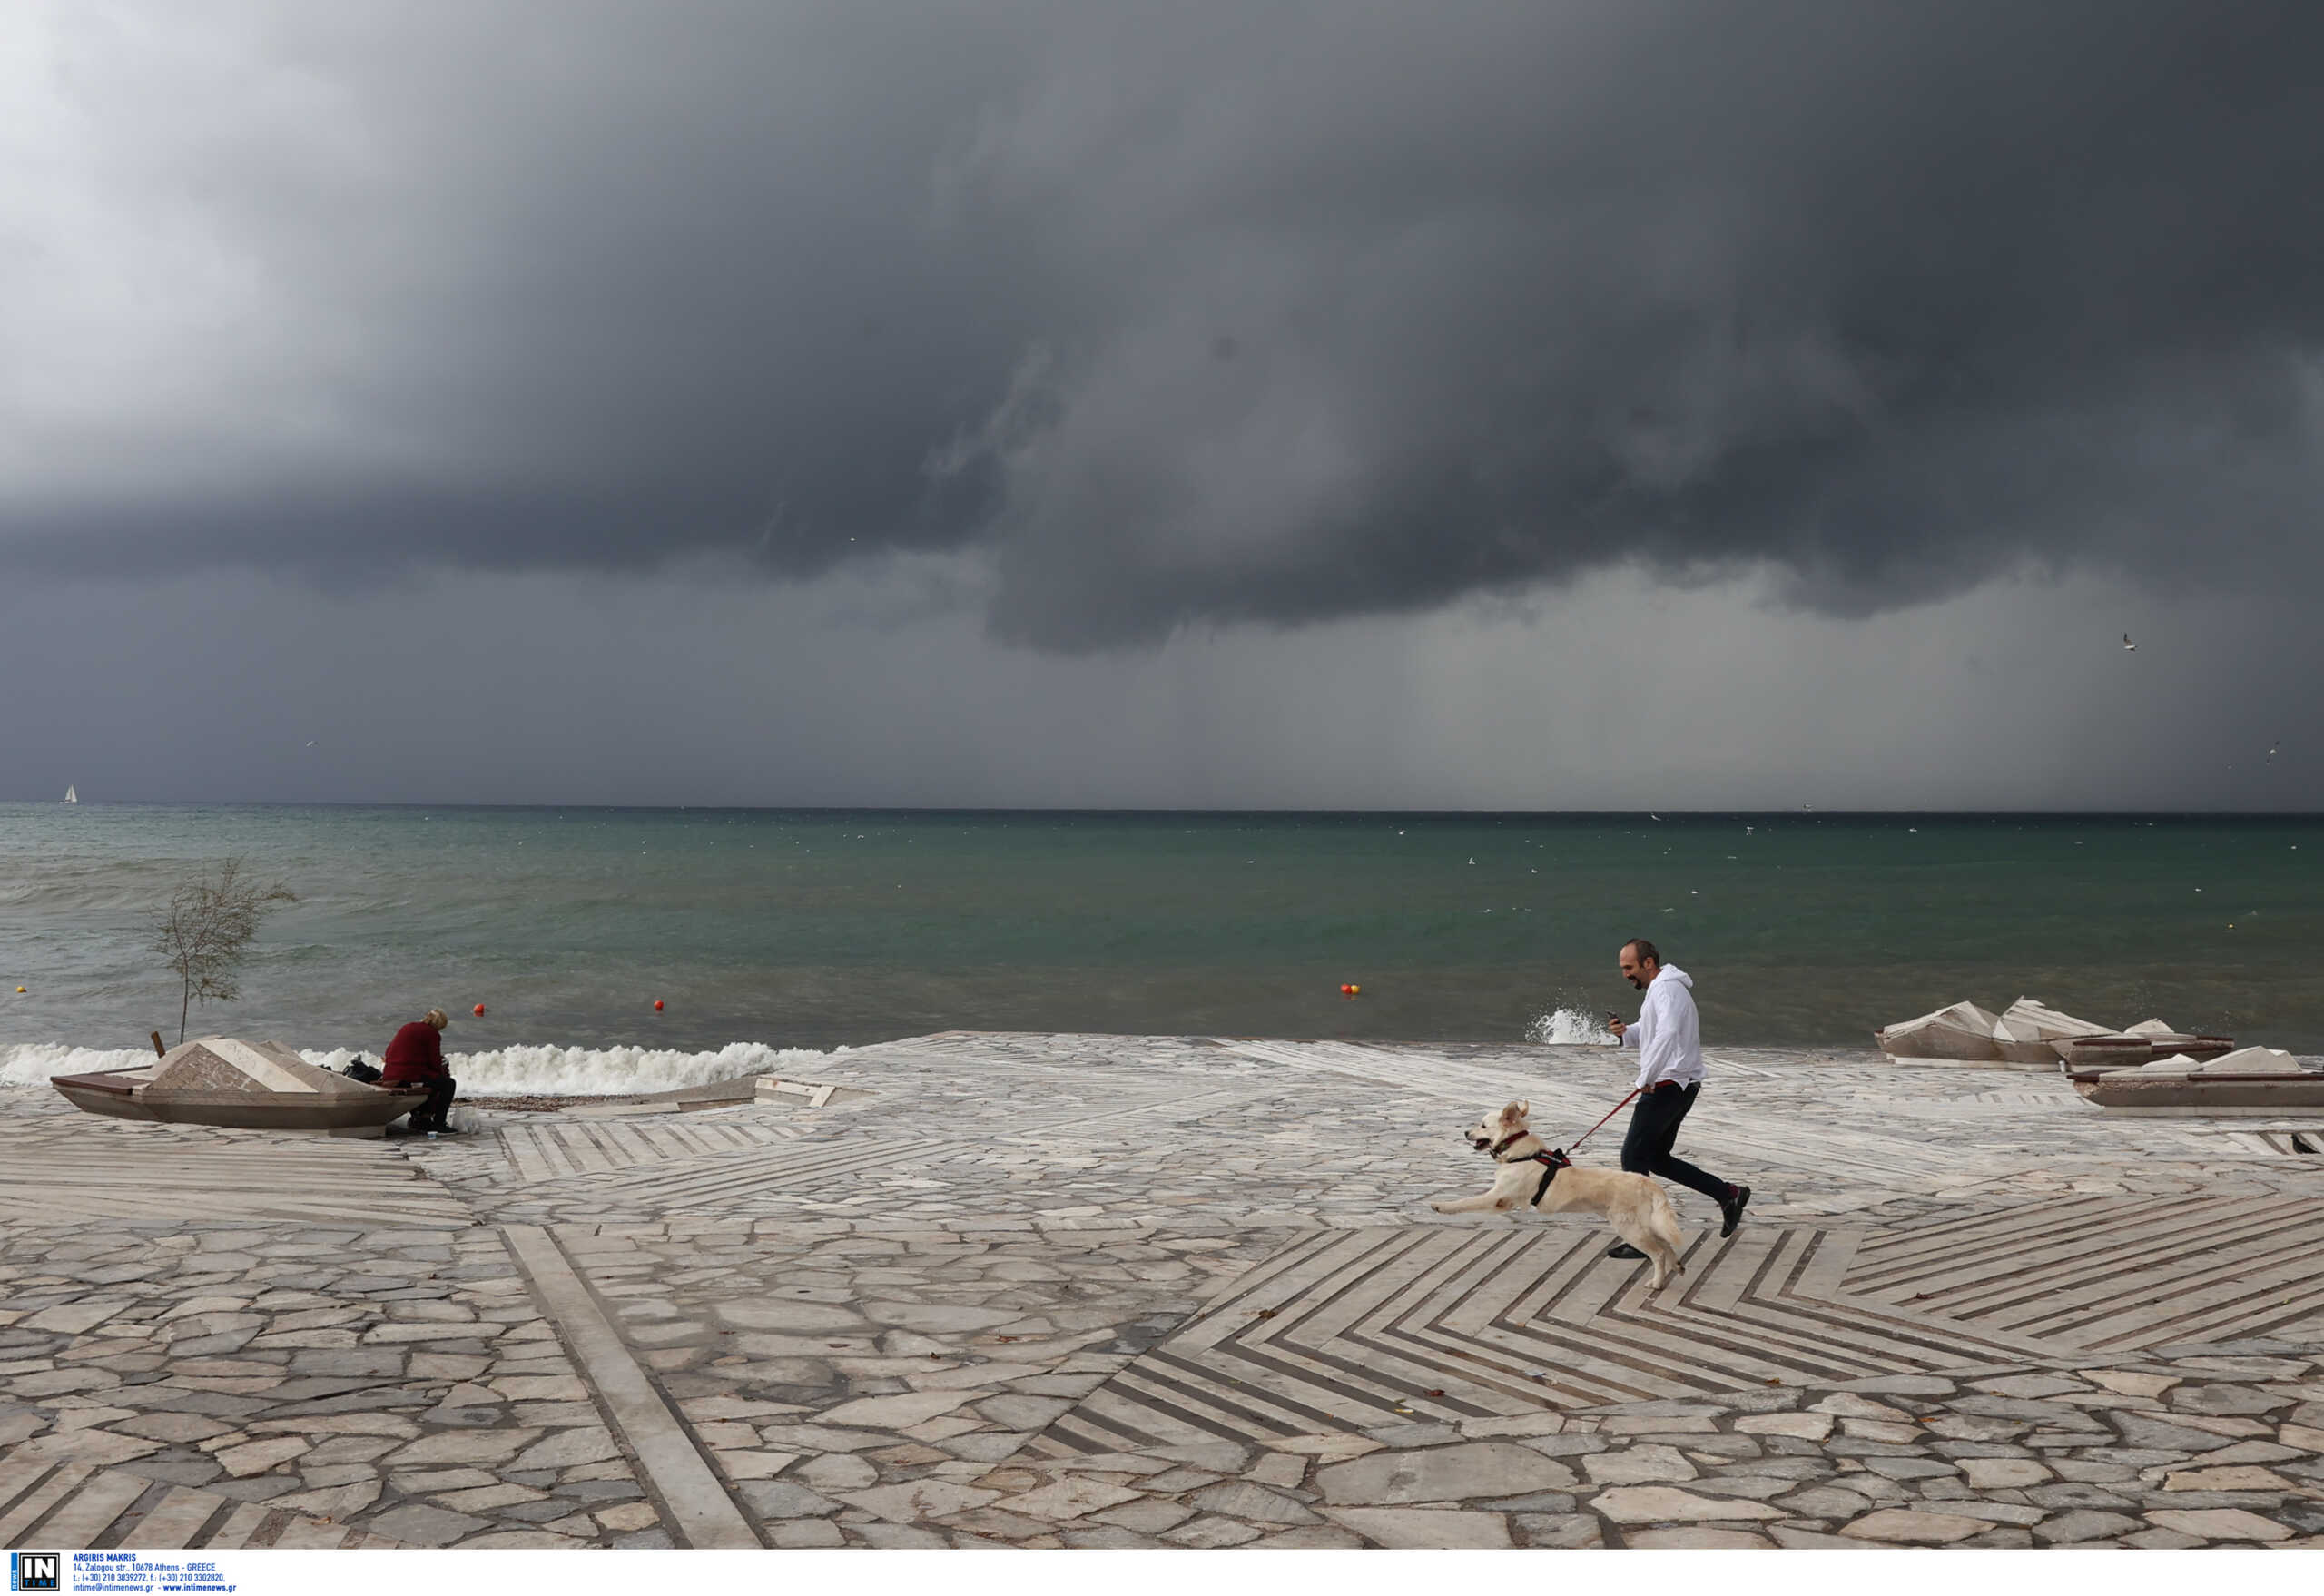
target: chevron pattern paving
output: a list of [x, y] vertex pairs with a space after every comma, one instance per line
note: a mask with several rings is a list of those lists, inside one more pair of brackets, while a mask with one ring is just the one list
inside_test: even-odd
[[[843, 1201], [865, 1177], [921, 1177], [942, 1164], [991, 1162], [974, 1138], [964, 1151], [951, 1142], [914, 1142], [881, 1125], [832, 1129], [737, 1120], [731, 1130], [762, 1138], [749, 1145], [685, 1155], [669, 1142], [649, 1151], [645, 1143], [662, 1125], [621, 1126], [630, 1135], [619, 1142], [606, 1135], [612, 1126], [560, 1125], [553, 1148], [538, 1131], [522, 1151], [504, 1134], [512, 1158], [538, 1158], [549, 1178], [572, 1179], [577, 1169], [547, 1175], [547, 1159], [606, 1161], [609, 1172], [595, 1172], [586, 1189], [643, 1207], [677, 1211], [749, 1203], [773, 1195], [801, 1194]], [[1251, 1088], [1229, 1087], [1127, 1094], [1112, 1092], [1093, 1102], [1015, 1116], [988, 1136], [1005, 1144], [1049, 1138], [1089, 1128], [1196, 1115], [1244, 1102], [1254, 1095]], [[694, 1128], [667, 1126], [665, 1136]], [[611, 1164], [621, 1156], [631, 1159], [626, 1167]]]
[[1963, 1325], [2036, 1340], [2059, 1356], [2251, 1335], [2324, 1336], [2324, 1208], [2307, 1197], [2142, 1199], [2106, 1197], [2026, 1205], [1965, 1218], [1891, 1228], [1866, 1240], [1854, 1258], [1844, 1289], [1866, 1299], [1905, 1304]]
[[626, 1118], [526, 1123], [504, 1128], [497, 1138], [517, 1177], [528, 1184], [684, 1159], [742, 1152], [797, 1138], [808, 1133], [805, 1126], [760, 1118], [657, 1115]]
[[317, 1549], [348, 1547], [391, 1548], [403, 1544], [386, 1537], [193, 1488], [152, 1481], [121, 1470], [94, 1467], [86, 1463], [26, 1456], [22, 1452], [0, 1461], [0, 1544], [15, 1549], [41, 1544], [81, 1550], [235, 1549], [261, 1546]]
[[860, 1132], [836, 1135], [823, 1134], [732, 1153], [645, 1166], [600, 1177], [588, 1183], [588, 1191], [649, 1208], [676, 1211], [746, 1201], [773, 1193], [812, 1191], [816, 1196], [844, 1195], [852, 1180], [896, 1166], [908, 1153], [892, 1136]]
[[465, 1204], [411, 1163], [375, 1141], [270, 1138], [256, 1133], [222, 1133], [162, 1126], [127, 1125], [94, 1135], [86, 1119], [47, 1118], [18, 1129], [0, 1143], [0, 1221], [31, 1224], [76, 1223], [94, 1218], [135, 1221], [186, 1219], [380, 1223], [465, 1227], [476, 1222]]
[[1604, 1258], [1604, 1229], [1567, 1225], [1515, 1231], [1396, 1226], [1304, 1237], [1246, 1276], [1189, 1324], [1054, 1423], [1037, 1444], [1051, 1457], [1222, 1437], [1254, 1442], [1430, 1419], [1449, 1421], [1895, 1374], [2070, 1360], [2117, 1349], [2229, 1336], [2324, 1335], [2324, 1214], [2301, 1202], [2129, 1203], [2117, 1198], [2048, 1205], [1897, 1229], [1752, 1227], [1727, 1243], [1699, 1235], [1686, 1255], [1689, 1273], [1653, 1300], [1647, 1265]]

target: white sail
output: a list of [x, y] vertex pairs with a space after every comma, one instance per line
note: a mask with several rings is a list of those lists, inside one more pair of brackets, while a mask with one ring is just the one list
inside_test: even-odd
[[78, 803], [76, 789], [72, 785], [68, 785], [67, 791], [63, 800], [64, 803]]

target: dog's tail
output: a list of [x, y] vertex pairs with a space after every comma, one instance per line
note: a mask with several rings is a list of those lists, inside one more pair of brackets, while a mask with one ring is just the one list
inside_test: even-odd
[[1673, 1273], [1683, 1273], [1683, 1265], [1675, 1261], [1683, 1247], [1684, 1236], [1679, 1227], [1673, 1207], [1666, 1195], [1658, 1190], [1648, 1217], [1648, 1226], [1657, 1238], [1670, 1249], [1674, 1258]]

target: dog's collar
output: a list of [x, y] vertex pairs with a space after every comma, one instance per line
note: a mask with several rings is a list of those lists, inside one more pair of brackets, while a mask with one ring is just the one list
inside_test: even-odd
[[1520, 1141], [1533, 1134], [1528, 1128], [1504, 1138], [1491, 1148], [1491, 1154], [1497, 1161], [1501, 1161], [1509, 1148]]

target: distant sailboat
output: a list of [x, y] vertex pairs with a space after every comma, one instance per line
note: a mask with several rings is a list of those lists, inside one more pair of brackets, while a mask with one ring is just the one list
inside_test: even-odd
[[73, 804], [78, 802], [76, 790], [74, 786], [68, 784], [68, 788], [62, 802], [68, 804]]

